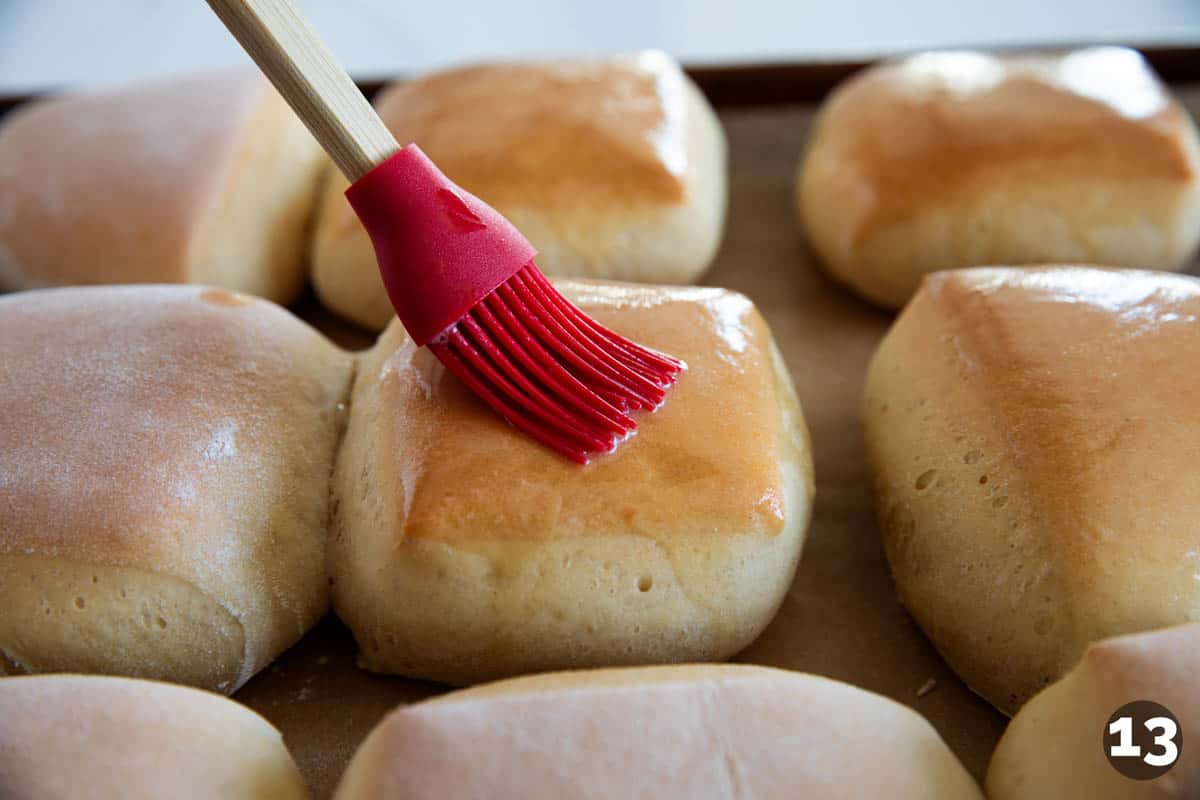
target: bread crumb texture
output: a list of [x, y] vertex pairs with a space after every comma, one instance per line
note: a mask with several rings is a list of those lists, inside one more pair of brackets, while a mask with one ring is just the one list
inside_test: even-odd
[[1090, 643], [1106, 637], [1200, 619], [1200, 473], [1194, 468], [1200, 444], [1194, 400], [1200, 393], [1200, 280], [1151, 272], [1064, 268], [1026, 270], [985, 268], [931, 275], [880, 346], [868, 373], [864, 412], [867, 443], [885, 549], [904, 602], [948, 661], [971, 687], [1009, 713], [1073, 666]]

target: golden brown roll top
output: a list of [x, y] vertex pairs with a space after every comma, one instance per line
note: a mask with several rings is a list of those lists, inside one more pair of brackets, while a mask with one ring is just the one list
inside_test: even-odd
[[269, 303], [219, 289], [143, 286], [47, 290], [0, 297], [0, 608], [0, 672], [82, 671], [162, 678], [231, 692], [303, 634], [326, 611], [328, 599], [323, 561], [328, 479], [351, 360], [289, 313]]
[[[725, 140], [711, 107], [674, 61], [660, 52], [644, 52], [625, 56], [482, 65], [439, 72], [385, 89], [375, 102], [378, 113], [402, 145], [415, 141], [451, 179], [507, 215], [539, 250], [538, 264], [547, 274], [686, 283], [698, 277], [714, 255], [723, 223], [725, 202]], [[371, 328], [383, 329], [392, 315], [366, 234], [342, 194], [348, 182], [335, 175], [326, 191], [314, 245], [314, 284], [323, 301], [340, 314]]]
[[746, 297], [719, 289], [669, 289], [606, 284], [561, 283], [562, 288], [592, 316], [631, 339], [684, 359], [689, 368], [659, 411], [638, 417], [639, 430], [614, 453], [581, 470], [518, 433], [485, 408], [428, 353], [415, 347], [400, 325], [393, 324], [364, 364], [364, 379], [373, 372], [379, 381], [380, 431], [396, 464], [390, 485], [378, 487], [384, 495], [405, 499], [394, 522], [401, 537], [453, 541], [481, 531], [502, 539], [544, 539], [623, 529], [654, 537], [666, 532], [724, 530], [777, 536], [786, 526], [783, 463], [794, 467], [804, 445], [802, 429], [780, 415], [780, 378], [775, 369], [770, 331]]
[[802, 797], [815, 799], [889, 797], [898, 800], [970, 800], [983, 797], [972, 780], [927, 722], [909, 709], [877, 695], [832, 680], [762, 667], [692, 665], [547, 674], [490, 684], [396, 710], [374, 730], [352, 760], [336, 795], [338, 800], [399, 796], [418, 798], [486, 796], [496, 798], [676, 798]]
[[209, 283], [288, 303], [303, 287], [307, 221], [313, 206], [321, 158], [319, 147], [283, 101], [258, 72], [240, 70], [188, 76], [115, 89], [62, 94], [13, 111], [0, 128], [0, 286], [11, 289], [74, 284], [151, 283]]
[[635, 206], [682, 202], [687, 169], [685, 76], [662, 54], [646, 53], [636, 57], [479, 65], [433, 73], [419, 80], [392, 86], [378, 99], [377, 107], [401, 143], [416, 142], [454, 180], [495, 204], [540, 202], [587, 208], [601, 198]]
[[1093, 48], [1056, 55], [998, 56], [975, 52], [926, 53], [866, 70], [838, 89], [821, 110], [798, 178], [797, 203], [812, 246], [831, 273], [874, 302], [898, 308], [910, 297], [924, 274], [942, 269], [999, 264], [1083, 262], [1132, 267], [1181, 268], [1200, 242], [1200, 147], [1193, 122], [1136, 52], [1118, 48]]
[[1158, 273], [1073, 268], [1042, 270], [980, 269], [932, 275], [882, 343], [869, 371], [864, 408], [867, 441], [885, 547], [903, 600], [941, 652], [971, 687], [1002, 709], [1012, 713], [1032, 694], [1070, 669], [1090, 643], [1109, 636], [1200, 619], [1200, 583], [1195, 579], [1200, 542], [1200, 474], [1193, 467], [1200, 444], [1194, 399], [1200, 392], [1200, 280]]
[[0, 679], [0, 796], [8, 800], [154, 800], [168, 797], [183, 800], [300, 800], [308, 796], [300, 775], [279, 734], [268, 722], [243, 706], [207, 692], [148, 681], [93, 676], [59, 675]]
[[330, 561], [338, 612], [356, 634], [366, 667], [452, 682], [470, 682], [548, 668], [724, 658], [748, 644], [771, 618], [793, 576], [811, 507], [812, 469], [806, 429], [789, 379], [761, 317], [745, 297], [718, 289], [681, 289], [567, 282], [560, 287], [606, 327], [686, 360], [689, 368], [659, 411], [639, 417], [638, 433], [615, 452], [581, 469], [509, 428], [393, 324], [360, 363], [347, 433], [334, 477], [337, 513]]

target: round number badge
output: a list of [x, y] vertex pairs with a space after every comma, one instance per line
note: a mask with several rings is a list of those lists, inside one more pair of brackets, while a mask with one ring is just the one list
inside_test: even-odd
[[1136, 780], [1150, 780], [1165, 774], [1177, 761], [1183, 748], [1183, 732], [1175, 715], [1162, 705], [1151, 701], [1142, 700], [1129, 703], [1121, 707], [1109, 718], [1103, 736], [1103, 748], [1109, 763], [1124, 776]]

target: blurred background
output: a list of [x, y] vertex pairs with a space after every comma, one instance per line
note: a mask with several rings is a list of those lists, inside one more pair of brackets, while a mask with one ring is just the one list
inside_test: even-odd
[[[922, 48], [971, 45], [1035, 45], [1109, 42], [1138, 45], [1200, 45], [1200, 0], [754, 0], [472, 0], [400, 2], [393, 0], [298, 0], [301, 7], [352, 73], [361, 79], [409, 74], [465, 60], [616, 51], [659, 46], [689, 65], [857, 59]], [[0, 94], [57, 86], [101, 84], [243, 62], [244, 57], [202, 0], [0, 0]]]

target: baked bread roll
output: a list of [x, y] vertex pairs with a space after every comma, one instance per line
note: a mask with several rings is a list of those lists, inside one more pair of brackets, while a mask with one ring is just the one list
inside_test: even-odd
[[[530, 63], [491, 64], [440, 72], [384, 90], [374, 103], [380, 115], [401, 143], [416, 142], [449, 177], [502, 212], [539, 248], [538, 265], [546, 274], [686, 284], [698, 278], [715, 255], [723, 225], [726, 200], [726, 147], [723, 131], [707, 101], [674, 61], [659, 51], [625, 56]], [[336, 173], [326, 188], [314, 241], [313, 279], [318, 296], [330, 309], [367, 328], [381, 330], [394, 315], [380, 278], [371, 242], [343, 195], [348, 183]]]
[[818, 116], [797, 180], [797, 207], [810, 244], [829, 273], [869, 301], [899, 309], [916, 290], [924, 274], [943, 269], [1000, 264], [1092, 263], [1113, 266], [1178, 269], [1186, 265], [1200, 239], [1200, 148], [1194, 123], [1135, 51], [1117, 48], [1092, 48], [1059, 55], [997, 56], [971, 52], [929, 53], [878, 66], [855, 76], [834, 92]]
[[0, 297], [0, 628], [0, 673], [86, 672], [157, 678], [231, 693], [297, 639], [328, 610], [324, 555], [329, 474], [351, 367], [350, 358], [280, 307], [220, 289], [138, 286], [43, 290]]
[[[1093, 645], [1069, 675], [1036, 696], [1014, 717], [995, 751], [987, 775], [987, 796], [993, 800], [1159, 800], [1163, 798], [1192, 798], [1200, 796], [1200, 758], [1194, 736], [1200, 729], [1200, 687], [1195, 680], [1200, 657], [1200, 625], [1191, 624], [1160, 631], [1118, 637]], [[1161, 778], [1130, 780], [1108, 763], [1102, 743], [1111, 715], [1130, 702], [1149, 700], [1166, 707], [1174, 715], [1182, 736], [1169, 736], [1179, 758]], [[1148, 753], [1169, 756], [1164, 744], [1148, 747]], [[1152, 733], [1151, 739], [1169, 731], [1160, 729]]]
[[303, 124], [257, 71], [240, 70], [190, 76], [110, 90], [64, 94], [17, 109], [0, 126], [0, 286], [15, 289], [74, 284], [151, 283], [209, 284], [289, 303], [304, 286], [308, 220], [316, 200], [323, 155]]
[[978, 787], [926, 720], [905, 706], [846, 684], [816, 676], [754, 666], [689, 665], [571, 672], [532, 676], [469, 689], [396, 710], [375, 728], [354, 757], [335, 796], [339, 800], [391, 797], [420, 798], [476, 797], [509, 798], [762, 798], [940, 800], [983, 800]]
[[1074, 666], [1089, 643], [1111, 636], [1186, 622], [1200, 615], [1197, 555], [1200, 551], [1200, 472], [1195, 467], [1200, 441], [1195, 399], [1200, 396], [1200, 280], [1161, 273], [1067, 268], [1046, 270], [978, 269], [931, 275], [883, 341], [870, 366], [865, 391], [865, 434], [885, 548], [902, 600], [948, 662], [974, 690], [1008, 713]]
[[750, 643], [773, 617], [793, 578], [810, 513], [813, 481], [808, 435], [787, 371], [759, 314], [744, 296], [717, 289], [688, 289], [566, 282], [558, 286], [603, 324], [641, 343], [683, 358], [690, 366], [658, 412], [638, 417], [639, 431], [612, 454], [581, 468], [508, 427], [393, 323], [359, 363], [348, 425], [334, 474], [335, 513], [329, 559], [335, 609], [357, 639], [362, 667], [458, 685], [549, 669], [727, 658]]
[[8, 800], [156, 800], [163, 798], [206, 800], [301, 800], [307, 796], [303, 781], [279, 734], [266, 720], [239, 704], [208, 692], [149, 681], [93, 676], [59, 675], [0, 679], [0, 796]]

